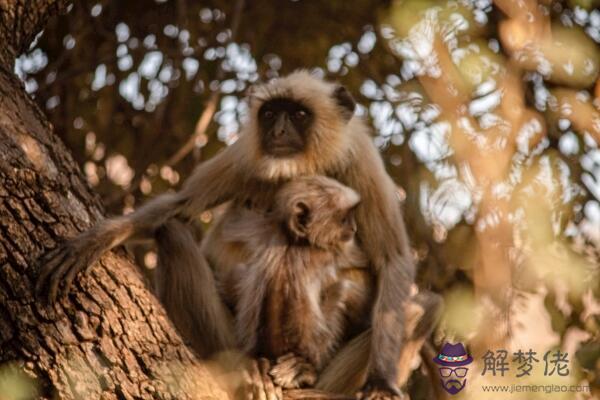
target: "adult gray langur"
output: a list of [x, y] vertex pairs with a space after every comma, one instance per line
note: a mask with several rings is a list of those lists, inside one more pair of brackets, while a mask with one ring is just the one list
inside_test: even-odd
[[[382, 159], [372, 141], [369, 130], [361, 118], [354, 116], [355, 102], [345, 87], [321, 79], [303, 70], [254, 88], [249, 95], [249, 117], [236, 142], [197, 167], [178, 192], [158, 196], [128, 215], [103, 220], [89, 230], [65, 242], [42, 259], [37, 291], [47, 289], [50, 300], [54, 300], [60, 289], [68, 291], [76, 274], [92, 265], [107, 251], [134, 237], [151, 237], [171, 219], [192, 219], [205, 210], [230, 201], [222, 221], [248, 208], [258, 212], [272, 210], [275, 193], [283, 183], [302, 176], [325, 175], [355, 190], [362, 199], [355, 212], [358, 242], [368, 261], [368, 265], [375, 287], [370, 315], [369, 354], [366, 378], [359, 397], [366, 399], [387, 399], [401, 393], [397, 383], [400, 357], [405, 339], [404, 314], [415, 272], [407, 235], [394, 182], [386, 172]], [[186, 290], [194, 299], [172, 295], [165, 306], [168, 312], [186, 314], [173, 317], [175, 323], [185, 337], [200, 329], [205, 339], [196, 339], [194, 346], [201, 356], [235, 346], [235, 341], [228, 321], [227, 310], [214, 289], [214, 281], [247, 257], [247, 249], [234, 243], [227, 243], [222, 224], [218, 222], [203, 241], [202, 250], [190, 250], [200, 274], [188, 281]], [[192, 271], [172, 265], [168, 270], [170, 274], [193, 275]], [[176, 276], [162, 276], [166, 286]], [[212, 277], [209, 263], [214, 270]], [[169, 252], [163, 249], [163, 256]]]

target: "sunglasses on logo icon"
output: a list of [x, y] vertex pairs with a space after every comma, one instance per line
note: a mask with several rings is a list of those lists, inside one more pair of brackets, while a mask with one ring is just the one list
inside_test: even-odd
[[454, 368], [440, 367], [439, 370], [440, 375], [445, 378], [451, 376], [453, 372], [456, 376], [461, 378], [466, 376], [467, 372], [468, 372], [468, 368]]

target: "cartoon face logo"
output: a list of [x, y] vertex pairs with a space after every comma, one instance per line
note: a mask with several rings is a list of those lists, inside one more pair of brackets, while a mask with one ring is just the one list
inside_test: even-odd
[[467, 379], [468, 368], [464, 367], [473, 361], [472, 357], [467, 353], [463, 345], [459, 343], [455, 344], [445, 343], [441, 350], [439, 355], [432, 360], [440, 366], [438, 367], [442, 386], [449, 394], [454, 395], [461, 391], [465, 387]]

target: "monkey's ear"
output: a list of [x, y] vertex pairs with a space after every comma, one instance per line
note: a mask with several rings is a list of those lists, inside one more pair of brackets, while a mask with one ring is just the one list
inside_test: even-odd
[[308, 205], [303, 201], [299, 201], [294, 204], [293, 211], [291, 218], [289, 222], [289, 228], [292, 234], [299, 238], [306, 238], [308, 231], [308, 224], [310, 220], [310, 209]]
[[341, 107], [342, 111], [342, 116], [347, 120], [351, 119], [355, 111], [356, 103], [349, 91], [342, 85], [338, 85], [334, 91], [333, 96], [337, 104]]

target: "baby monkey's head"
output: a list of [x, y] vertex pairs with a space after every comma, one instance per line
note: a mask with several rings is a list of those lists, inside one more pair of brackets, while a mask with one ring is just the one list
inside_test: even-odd
[[323, 176], [313, 176], [311, 177], [300, 177], [285, 184], [277, 194], [275, 210], [277, 218], [282, 222], [291, 238], [297, 242], [307, 241], [311, 245], [325, 249], [335, 249], [353, 240], [356, 232], [356, 225], [354, 212], [361, 199], [358, 193], [334, 180]]

